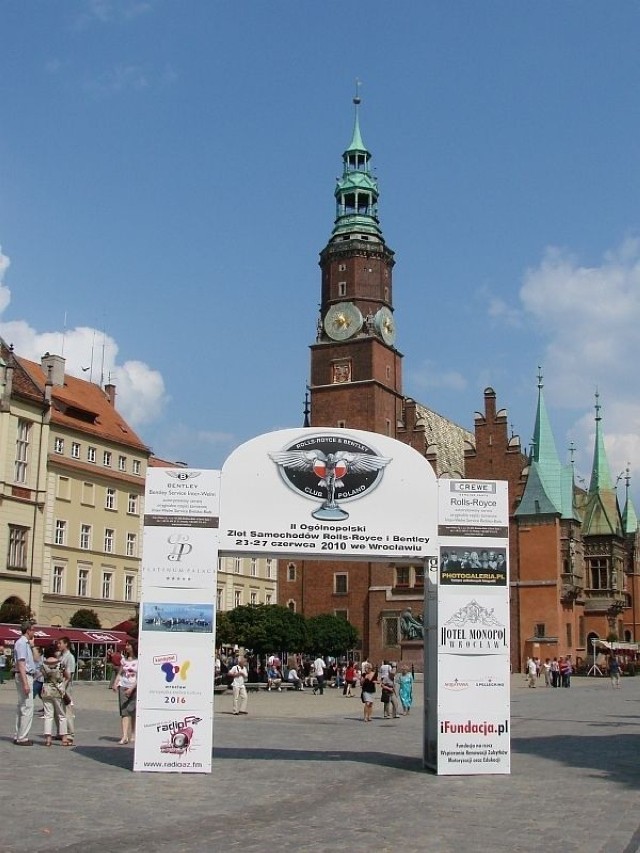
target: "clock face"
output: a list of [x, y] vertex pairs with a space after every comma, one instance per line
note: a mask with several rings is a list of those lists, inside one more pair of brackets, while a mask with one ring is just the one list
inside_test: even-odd
[[392, 312], [386, 307], [381, 307], [375, 315], [375, 327], [382, 339], [388, 346], [394, 343], [396, 334], [395, 323]]
[[327, 335], [333, 339], [338, 341], [345, 340], [355, 335], [361, 330], [364, 321], [362, 314], [358, 308], [351, 303], [343, 302], [332, 306], [327, 313], [324, 320], [324, 328]]

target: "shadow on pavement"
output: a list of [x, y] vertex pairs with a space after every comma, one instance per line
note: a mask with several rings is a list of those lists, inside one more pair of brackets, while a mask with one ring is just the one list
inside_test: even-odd
[[132, 770], [133, 766], [133, 748], [125, 746], [89, 746], [77, 745], [74, 749], [74, 753], [90, 759], [99, 763], [122, 769]]
[[321, 751], [317, 750], [264, 748], [215, 747], [213, 754], [214, 760], [218, 759], [229, 760], [250, 760], [307, 761], [318, 762], [347, 761], [394, 768], [414, 772], [425, 773], [421, 759], [414, 756], [395, 755], [383, 752], [334, 750]]
[[640, 764], [637, 759], [640, 752], [640, 735], [633, 734], [603, 735], [592, 736], [581, 734], [523, 738], [513, 738], [512, 743], [512, 754], [520, 753], [532, 755], [563, 764], [568, 767], [590, 769], [604, 775], [611, 780], [635, 789], [640, 788]]

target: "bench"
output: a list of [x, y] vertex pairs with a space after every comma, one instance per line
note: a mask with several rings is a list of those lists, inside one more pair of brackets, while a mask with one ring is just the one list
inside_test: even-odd
[[[245, 685], [247, 692], [255, 692], [261, 690], [268, 691], [268, 684], [265, 682], [245, 682]], [[214, 686], [214, 695], [220, 695], [231, 690], [231, 685], [227, 685], [226, 683], [221, 683]], [[295, 690], [293, 682], [283, 681], [281, 685], [281, 691]], [[277, 688], [272, 688], [271, 692], [278, 692]]]

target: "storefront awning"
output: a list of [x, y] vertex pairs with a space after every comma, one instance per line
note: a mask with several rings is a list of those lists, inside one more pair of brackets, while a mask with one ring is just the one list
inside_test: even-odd
[[595, 641], [595, 646], [598, 648], [603, 648], [615, 651], [623, 651], [636, 652], [640, 651], [640, 644], [631, 642], [618, 642], [616, 641], [610, 642], [599, 639]]
[[[84, 630], [69, 628], [62, 628], [43, 626], [35, 626], [35, 632], [34, 643], [39, 646], [45, 646], [66, 635], [73, 644], [99, 644], [109, 646], [123, 646], [130, 638], [125, 632], [106, 630]], [[12, 646], [21, 635], [20, 625], [10, 624], [0, 624], [0, 644]]]

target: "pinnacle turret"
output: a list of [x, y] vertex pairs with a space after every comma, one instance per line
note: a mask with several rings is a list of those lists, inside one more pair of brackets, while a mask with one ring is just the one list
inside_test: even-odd
[[601, 424], [602, 420], [599, 394], [596, 390], [595, 399], [595, 433], [594, 452], [591, 476], [585, 509], [583, 531], [584, 535], [621, 535], [622, 523], [618, 505], [616, 491], [613, 483], [605, 449], [604, 438]]
[[516, 516], [555, 514], [563, 518], [577, 518], [573, 498], [573, 469], [571, 465], [563, 465], [559, 458], [544, 399], [542, 371], [539, 367], [538, 380], [538, 398], [528, 477], [522, 499], [516, 511]]
[[638, 531], [638, 519], [630, 492], [630, 468], [627, 464], [625, 475], [625, 503], [622, 515], [623, 532], [627, 535], [635, 535]]

